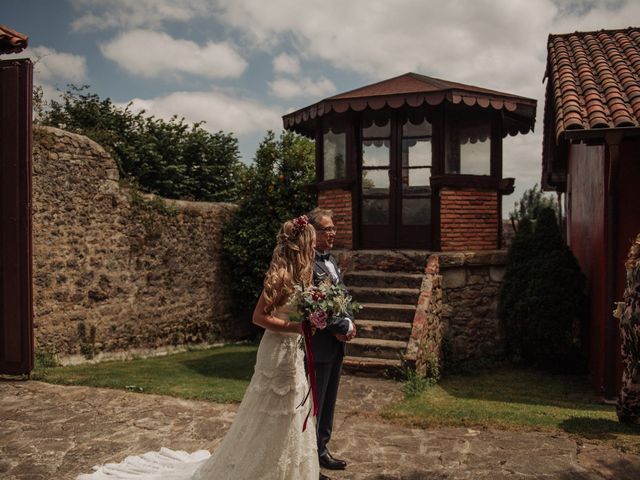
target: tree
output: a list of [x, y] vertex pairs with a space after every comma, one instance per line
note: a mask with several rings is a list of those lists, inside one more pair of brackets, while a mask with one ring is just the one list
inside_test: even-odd
[[78, 87], [70, 85], [60, 101], [52, 100], [48, 109], [42, 113], [41, 123], [88, 136], [109, 151], [117, 162], [123, 177], [131, 180], [144, 190], [169, 198], [174, 198], [207, 201], [237, 201], [239, 183], [245, 167], [240, 161], [237, 140], [232, 135], [221, 132], [211, 134], [202, 128], [202, 123], [190, 124], [174, 116], [168, 121], [145, 115], [143, 111], [133, 114], [130, 103], [124, 109], [117, 106], [109, 99], [100, 99], [98, 95], [86, 92], [87, 86]]
[[277, 232], [284, 221], [305, 213], [312, 209], [316, 203], [316, 196], [309, 192], [308, 186], [314, 181], [314, 143], [290, 132], [281, 134], [280, 138], [276, 139], [274, 133], [269, 131], [259, 146], [256, 154], [255, 163], [248, 168], [242, 190], [240, 206], [227, 226], [224, 238], [224, 248], [233, 273], [231, 285], [235, 306], [252, 308], [262, 289], [263, 278], [271, 258]]
[[548, 367], [576, 367], [580, 351], [576, 325], [581, 315], [586, 286], [586, 280], [575, 257], [563, 240], [559, 229], [555, 212], [550, 208], [542, 208], [539, 213], [532, 240], [534, 245], [532, 270], [529, 276], [526, 294], [529, 305], [529, 319], [525, 332], [526, 340], [523, 344], [523, 357], [533, 363]]
[[532, 269], [533, 235], [533, 225], [528, 217], [524, 217], [521, 222], [509, 249], [508, 256], [508, 261], [500, 293], [498, 311], [502, 329], [505, 334], [505, 351], [508, 357], [516, 361], [520, 361], [522, 354], [522, 345], [524, 338], [525, 323], [528, 316], [528, 307], [526, 299], [523, 294], [527, 289], [529, 274]]
[[563, 242], [554, 210], [548, 207], [540, 209], [533, 232], [528, 217], [524, 218], [509, 251], [510, 260], [501, 290], [499, 310], [504, 331], [507, 354], [514, 360], [554, 369], [558, 368], [575, 369], [581, 367], [579, 340], [576, 327], [584, 301], [586, 281], [573, 254]]
[[555, 213], [559, 213], [557, 203], [551, 198], [546, 196], [536, 183], [532, 188], [525, 191], [521, 199], [515, 202], [513, 211], [508, 214], [515, 233], [517, 232], [519, 225], [524, 218], [526, 218], [535, 223], [538, 217], [540, 211], [544, 208], [552, 208]]

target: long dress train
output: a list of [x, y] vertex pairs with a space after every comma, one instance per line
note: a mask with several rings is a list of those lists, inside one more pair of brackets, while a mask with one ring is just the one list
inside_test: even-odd
[[[314, 419], [310, 417], [305, 432], [302, 425], [311, 407], [311, 396], [300, 406], [309, 391], [304, 369], [304, 354], [299, 345], [300, 334], [278, 333], [266, 330], [259, 345], [254, 373], [231, 427], [212, 456], [205, 449], [191, 454], [166, 448], [138, 456], [127, 457], [123, 462], [94, 467], [94, 473], [78, 476], [78, 480], [106, 480], [125, 479], [148, 480], [316, 480], [319, 476], [319, 472]], [[279, 310], [275, 315], [286, 319], [286, 312]]]

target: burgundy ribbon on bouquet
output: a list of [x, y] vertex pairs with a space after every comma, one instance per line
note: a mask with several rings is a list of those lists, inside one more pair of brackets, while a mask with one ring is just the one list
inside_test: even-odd
[[[303, 321], [302, 324], [305, 347], [307, 374], [309, 380], [313, 403], [313, 415], [317, 416], [318, 411], [317, 390], [315, 369], [314, 364], [313, 351], [311, 342], [311, 338], [313, 334], [311, 324], [309, 321]], [[311, 410], [310, 408], [303, 425], [303, 431], [305, 431]], [[308, 391], [300, 406], [304, 405], [309, 395]]]

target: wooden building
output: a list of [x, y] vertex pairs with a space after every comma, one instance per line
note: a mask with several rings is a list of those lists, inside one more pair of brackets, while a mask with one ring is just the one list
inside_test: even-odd
[[478, 87], [433, 78], [413, 73], [403, 75], [328, 98], [284, 116], [284, 127], [316, 140], [316, 168], [319, 205], [334, 210], [338, 229], [336, 247], [347, 249], [407, 249], [433, 251], [493, 250], [501, 248], [501, 196], [513, 192], [514, 179], [502, 177], [502, 139], [508, 134], [526, 133], [534, 128], [536, 100]]
[[606, 30], [548, 36], [547, 81], [545, 102], [542, 188], [564, 193], [567, 241], [588, 280], [589, 298], [589, 312], [583, 329], [593, 384], [604, 396], [615, 397], [619, 391], [622, 371], [618, 322], [612, 315], [613, 302], [622, 298], [625, 271], [623, 263], [632, 241], [640, 231], [640, 201], [637, 194], [640, 189], [640, 28], [630, 28], [622, 30]]
[[[0, 374], [27, 374], [32, 370], [34, 350], [33, 338], [31, 264], [31, 126], [32, 104], [32, 62], [27, 59], [0, 61], [0, 276]], [[28, 37], [0, 24], [0, 54], [19, 52], [27, 46]]]

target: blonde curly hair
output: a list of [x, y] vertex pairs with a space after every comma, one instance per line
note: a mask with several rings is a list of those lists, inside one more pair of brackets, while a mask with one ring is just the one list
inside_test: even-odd
[[[271, 262], [264, 279], [264, 296], [266, 305], [265, 312], [269, 314], [279, 307], [285, 304], [294, 289], [294, 285], [302, 283], [305, 287], [311, 285], [315, 252], [315, 228], [307, 221], [307, 217], [299, 217], [293, 220], [286, 221], [282, 226], [279, 231]], [[304, 218], [303, 225], [299, 221]]]

